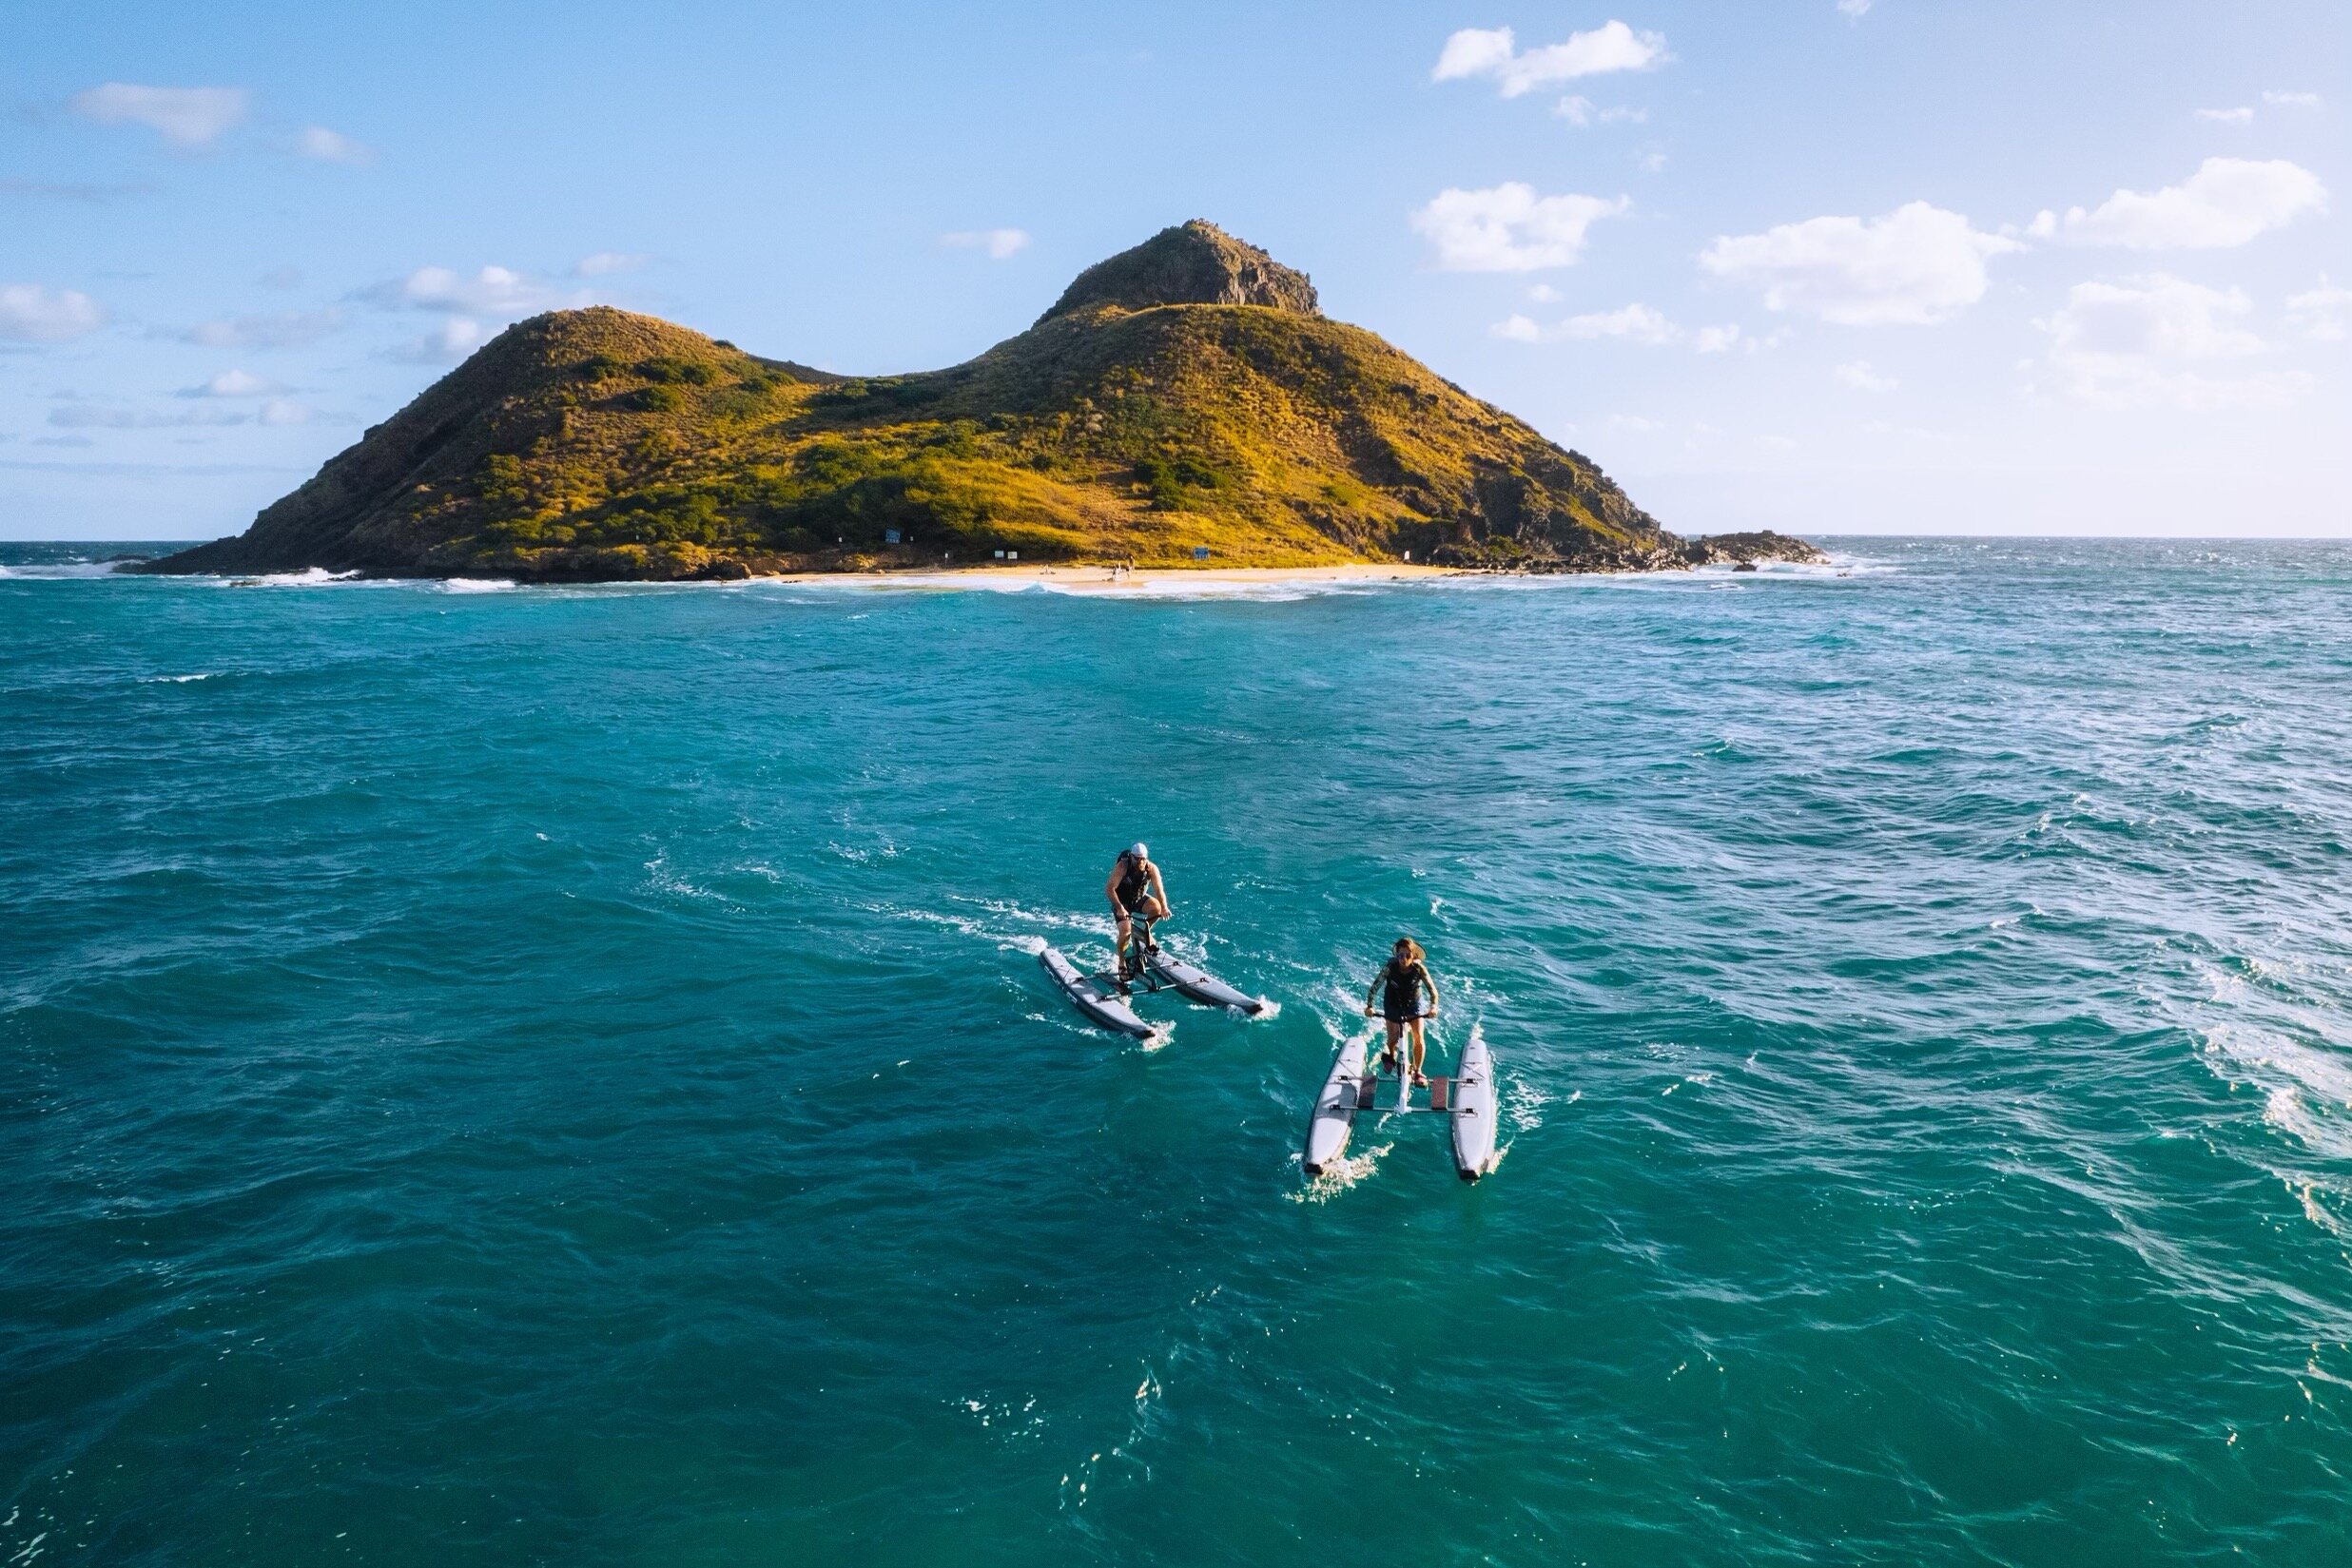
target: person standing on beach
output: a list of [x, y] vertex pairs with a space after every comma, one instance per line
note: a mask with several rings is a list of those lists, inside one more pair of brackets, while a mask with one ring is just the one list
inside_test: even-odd
[[[1398, 938], [1390, 958], [1367, 993], [1366, 1016], [1384, 1016], [1388, 1035], [1380, 1070], [1393, 1073], [1399, 1071], [1398, 1049], [1401, 1037], [1409, 1030], [1411, 1045], [1409, 1071], [1411, 1084], [1419, 1087], [1428, 1083], [1423, 1072], [1426, 1049], [1424, 1033], [1425, 1021], [1438, 1015], [1439, 994], [1420, 945], [1408, 936]], [[1419, 1004], [1425, 992], [1429, 1002], [1425, 1013]], [[1381, 1004], [1376, 1010], [1372, 1000], [1377, 994]]]

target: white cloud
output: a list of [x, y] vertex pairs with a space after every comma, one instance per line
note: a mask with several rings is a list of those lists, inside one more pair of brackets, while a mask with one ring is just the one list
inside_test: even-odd
[[2323, 100], [2319, 93], [2306, 91], [2265, 91], [2262, 95], [2264, 102], [2273, 106], [2318, 109], [2323, 107]]
[[1528, 288], [1526, 297], [1531, 300], [1544, 303], [1555, 302], [1562, 298], [1560, 290], [1546, 283], [1538, 283]]
[[1031, 243], [1031, 235], [1019, 228], [1002, 227], [978, 231], [959, 231], [942, 235], [939, 243], [951, 247], [982, 250], [991, 260], [1007, 260]]
[[1668, 155], [1662, 148], [1653, 145], [1638, 151], [1635, 157], [1636, 165], [1645, 172], [1654, 173], [1663, 170], [1668, 161]]
[[543, 279], [497, 265], [485, 265], [470, 278], [437, 265], [419, 268], [406, 278], [380, 284], [365, 292], [365, 297], [387, 308], [425, 309], [510, 319], [554, 309], [578, 308], [593, 301], [593, 292], [560, 290]]
[[422, 338], [403, 343], [391, 352], [391, 358], [419, 363], [450, 363], [463, 358], [485, 340], [487, 335], [482, 322], [469, 317], [452, 316], [444, 319], [437, 329]]
[[102, 308], [89, 296], [68, 289], [52, 289], [37, 284], [0, 284], [0, 338], [24, 341], [53, 342], [68, 340], [96, 329], [106, 319]]
[[231, 369], [215, 376], [206, 381], [181, 391], [178, 395], [183, 397], [229, 398], [270, 396], [284, 390], [279, 384], [242, 369]]
[[1554, 114], [1580, 128], [1598, 124], [1646, 123], [1646, 110], [1620, 106], [1601, 107], [1580, 94], [1562, 98], [1555, 106]]
[[1895, 378], [1877, 373], [1868, 361], [1856, 360], [1837, 365], [1833, 374], [1840, 383], [1856, 390], [1876, 394], [1889, 393], [1897, 389], [1899, 383]]
[[179, 145], [191, 147], [207, 145], [246, 116], [250, 96], [246, 89], [228, 87], [161, 87], [108, 82], [76, 95], [70, 105], [78, 114], [101, 124], [135, 123], [153, 128]]
[[2113, 409], [2160, 407], [2200, 410], [2237, 406], [2281, 406], [2309, 379], [2293, 372], [2214, 376], [2200, 368], [2260, 355], [2267, 345], [2241, 325], [2253, 307], [2244, 291], [2215, 289], [2162, 274], [2111, 282], [2094, 281], [2074, 285], [2062, 308], [2035, 324], [2051, 338], [2047, 359], [2049, 381], [2062, 396], [2090, 406]]
[[1638, 301], [1614, 311], [1585, 314], [1570, 318], [1561, 325], [1561, 335], [1571, 339], [1623, 339], [1643, 344], [1657, 345], [1673, 341], [1680, 333], [1662, 312]]
[[263, 404], [257, 416], [257, 422], [266, 426], [282, 426], [306, 423], [313, 417], [313, 411], [304, 405], [281, 397], [273, 397]]
[[608, 276], [637, 271], [646, 266], [651, 258], [644, 254], [603, 251], [585, 256], [573, 269], [574, 276], [585, 278]]
[[343, 319], [340, 311], [329, 308], [311, 312], [294, 312], [216, 319], [171, 335], [201, 346], [215, 348], [288, 348], [304, 346], [340, 328]]
[[2095, 210], [2072, 207], [2064, 218], [2062, 237], [2074, 243], [2109, 244], [2134, 249], [2221, 248], [2241, 245], [2308, 212], [2324, 210], [2326, 192], [2317, 176], [2284, 160], [2260, 161], [2208, 157], [2185, 183], [2148, 194], [2120, 188]]
[[1596, 30], [1573, 33], [1565, 42], [1518, 52], [1512, 29], [1460, 29], [1447, 39], [1431, 79], [1443, 81], [1487, 76], [1497, 80], [1503, 97], [1515, 97], [1546, 85], [1601, 73], [1646, 69], [1671, 59], [1662, 34], [1636, 31], [1622, 21], [1611, 20]]
[[1873, 8], [1875, 0], [1836, 0], [1836, 9], [1850, 19], [1857, 21], [1866, 15]]
[[2343, 340], [2352, 334], [2352, 290], [2333, 285], [2323, 274], [2314, 289], [2288, 298], [2286, 303], [2290, 318], [2308, 339], [2324, 341]]
[[1983, 297], [1988, 285], [1986, 263], [1991, 257], [2022, 248], [2016, 241], [1974, 230], [1964, 216], [1915, 201], [1882, 218], [1825, 217], [1774, 227], [1759, 235], [1717, 238], [1701, 256], [1701, 267], [1714, 276], [1759, 290], [1769, 309], [1794, 311], [1845, 325], [1926, 324], [1942, 320]]
[[1589, 225], [1599, 219], [1623, 213], [1631, 205], [1628, 197], [1607, 200], [1583, 195], [1540, 196], [1530, 185], [1515, 182], [1481, 190], [1447, 189], [1412, 216], [1411, 225], [1434, 244], [1438, 268], [1452, 271], [1528, 271], [1574, 264], [1582, 251]]
[[2255, 116], [2255, 110], [2248, 106], [2224, 109], [2200, 108], [2196, 112], [2196, 117], [2203, 121], [2245, 126], [2251, 124]]
[[1493, 337], [1524, 342], [1618, 340], [1654, 347], [1687, 341], [1701, 354], [1722, 353], [1736, 346], [1757, 347], [1755, 340], [1745, 339], [1738, 325], [1711, 326], [1687, 333], [1656, 308], [1637, 301], [1614, 310], [1577, 315], [1547, 328], [1524, 314], [1515, 314], [1487, 329]]
[[352, 138], [323, 126], [313, 126], [304, 128], [297, 139], [296, 147], [301, 156], [320, 161], [358, 165], [372, 161], [374, 154], [371, 148]]

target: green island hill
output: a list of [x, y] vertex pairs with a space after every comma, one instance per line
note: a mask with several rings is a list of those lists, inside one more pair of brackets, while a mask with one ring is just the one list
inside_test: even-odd
[[1309, 279], [1206, 223], [1187, 223], [1085, 270], [1034, 326], [963, 364], [935, 372], [853, 378], [758, 356], [657, 319], [603, 307], [548, 313], [512, 326], [259, 516], [244, 533], [124, 569], [160, 573], [243, 573], [321, 569], [396, 576], [483, 576], [543, 582], [696, 579], [982, 565], [1014, 552], [1021, 563], [1282, 568], [1404, 561], [1475, 569], [1598, 571], [1824, 556], [1802, 541], [1764, 532], [1687, 541], [1665, 531], [1591, 462], [1448, 381], [1368, 331], [1323, 317]]

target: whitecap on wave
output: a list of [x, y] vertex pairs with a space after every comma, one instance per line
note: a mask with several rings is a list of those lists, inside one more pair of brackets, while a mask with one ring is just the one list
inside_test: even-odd
[[2332, 1159], [2352, 1160], [2352, 1059], [2338, 1052], [2304, 1044], [2269, 1031], [2225, 1024], [2209, 1031], [2206, 1047], [2225, 1078], [2248, 1082], [2265, 1091], [2264, 1121], [2315, 1152]]
[[115, 563], [99, 561], [73, 561], [37, 564], [21, 564], [0, 566], [0, 579], [26, 581], [66, 581], [110, 577], [117, 574]]

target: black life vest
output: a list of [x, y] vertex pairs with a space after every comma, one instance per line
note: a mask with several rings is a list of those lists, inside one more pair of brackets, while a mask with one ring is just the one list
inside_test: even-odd
[[1422, 987], [1428, 983], [1426, 965], [1420, 960], [1402, 962], [1391, 957], [1382, 971], [1385, 1010], [1396, 1014], [1417, 1013]]
[[1131, 910], [1138, 907], [1149, 891], [1150, 879], [1147, 871], [1123, 852], [1118, 860], [1123, 872], [1118, 886], [1118, 895], [1121, 905]]

